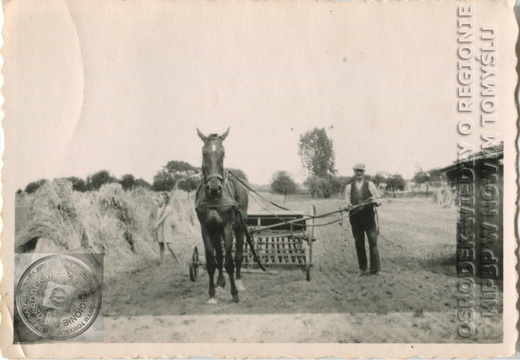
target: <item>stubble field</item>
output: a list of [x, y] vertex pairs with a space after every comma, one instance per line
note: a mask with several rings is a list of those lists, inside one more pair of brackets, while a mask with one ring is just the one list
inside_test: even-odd
[[[104, 294], [105, 330], [109, 341], [206, 342], [339, 342], [350, 343], [413, 342], [444, 343], [472, 341], [487, 342], [501, 341], [501, 318], [480, 318], [476, 312], [477, 333], [471, 339], [462, 339], [457, 333], [459, 322], [457, 315], [457, 281], [455, 267], [455, 234], [457, 213], [456, 208], [447, 209], [439, 207], [424, 199], [390, 199], [378, 209], [380, 226], [379, 247], [382, 271], [380, 276], [359, 276], [354, 242], [347, 219], [342, 223], [316, 228], [311, 281], [307, 283], [303, 269], [296, 267], [270, 267], [272, 274], [243, 274], [246, 291], [240, 293], [240, 304], [232, 304], [228, 286], [217, 291], [218, 305], [207, 304], [208, 275], [202, 270], [197, 283], [189, 280], [187, 262], [195, 245], [202, 249], [202, 240], [197, 237], [177, 246], [182, 259], [181, 265], [175, 265], [171, 258], [162, 266], [153, 261], [144, 268], [121, 274], [107, 282]], [[314, 203], [319, 214], [337, 209], [342, 200], [289, 199], [285, 205], [293, 210], [307, 210]], [[259, 210], [254, 202], [250, 210]], [[282, 198], [274, 196], [273, 200], [281, 202]]]
[[[476, 334], [467, 340], [458, 336], [457, 302], [458, 298], [455, 255], [457, 207], [443, 208], [424, 198], [385, 198], [383, 206], [378, 208], [380, 229], [378, 242], [382, 269], [380, 276], [359, 276], [354, 244], [348, 219], [342, 223], [316, 228], [312, 262], [311, 281], [307, 281], [301, 267], [269, 267], [270, 274], [246, 273], [242, 276], [246, 290], [239, 293], [240, 304], [232, 303], [229, 287], [217, 289], [218, 304], [208, 304], [208, 276], [201, 268], [197, 282], [190, 282], [187, 264], [196, 245], [202, 253], [203, 246], [194, 212], [193, 197], [179, 191], [174, 196], [184, 227], [185, 239], [173, 245], [182, 263], [176, 265], [169, 255], [163, 265], [159, 263], [158, 246], [151, 235], [150, 220], [153, 216], [153, 193], [146, 191], [125, 192], [116, 186], [110, 185], [96, 193], [83, 194], [72, 192], [68, 184], [52, 183], [35, 194], [18, 200], [16, 216], [17, 237], [16, 248], [21, 252], [61, 253], [80, 252], [103, 252], [105, 268], [102, 311], [105, 342], [252, 342], [406, 343], [500, 342], [502, 337], [502, 317], [480, 318], [478, 304], [474, 310]], [[293, 196], [283, 205], [291, 209], [308, 211], [315, 204], [318, 214], [335, 210], [344, 202], [340, 199], [315, 199]], [[284, 198], [264, 193], [267, 198], [282, 204]], [[258, 202], [250, 201], [250, 213], [260, 210]], [[39, 238], [35, 248], [31, 248], [34, 238]], [[476, 286], [474, 296], [479, 296]], [[329, 222], [330, 218], [317, 221]]]

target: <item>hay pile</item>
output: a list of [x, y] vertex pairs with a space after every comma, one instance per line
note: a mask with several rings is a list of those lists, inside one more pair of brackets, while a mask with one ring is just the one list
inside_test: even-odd
[[[157, 212], [156, 193], [140, 188], [130, 191], [124, 191], [120, 184], [105, 184], [99, 191], [83, 193], [73, 191], [71, 181], [61, 179], [48, 182], [31, 195], [24, 195], [23, 207], [17, 208], [17, 216], [20, 220], [16, 235], [15, 252], [62, 253], [104, 253], [105, 273], [109, 275], [118, 272], [138, 268], [158, 259], [158, 246], [154, 238], [152, 228]], [[170, 201], [177, 219], [188, 239], [187, 244], [178, 244], [179, 248], [183, 246], [187, 249], [200, 238], [200, 230], [195, 215], [193, 199], [185, 199], [185, 193], [178, 190], [173, 193]], [[18, 213], [19, 209], [23, 209], [24, 214]]]
[[450, 208], [454, 205], [456, 196], [455, 190], [451, 190], [453, 189], [447, 187], [443, 187], [435, 190], [432, 193], [432, 199], [433, 203], [438, 205], [442, 207], [443, 208]]
[[[58, 249], [64, 250], [68, 252], [73, 252], [82, 247], [82, 239], [84, 239], [84, 233], [83, 228], [79, 220], [75, 205], [72, 184], [66, 180], [53, 180], [55, 181], [44, 183], [33, 196], [26, 216], [27, 222], [16, 235], [15, 246], [15, 252], [28, 252], [32, 251], [41, 252], [47, 252], [51, 253]], [[52, 244], [47, 243], [48, 240], [52, 241]]]

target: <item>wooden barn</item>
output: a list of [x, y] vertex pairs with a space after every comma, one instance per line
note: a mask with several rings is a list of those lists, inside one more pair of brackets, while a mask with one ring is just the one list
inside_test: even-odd
[[457, 204], [459, 208], [459, 215], [457, 223], [457, 269], [459, 276], [471, 276], [470, 272], [483, 279], [501, 279], [503, 275], [503, 192], [504, 181], [503, 162], [504, 149], [502, 143], [473, 154], [442, 169], [445, 173], [450, 185], [456, 188], [457, 194]]

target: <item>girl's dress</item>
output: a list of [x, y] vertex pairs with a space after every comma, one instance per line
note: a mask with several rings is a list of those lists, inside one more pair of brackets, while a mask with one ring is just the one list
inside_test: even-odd
[[157, 241], [163, 243], [169, 243], [173, 242], [174, 238], [174, 232], [172, 220], [172, 210], [171, 206], [167, 205], [162, 211], [159, 211], [159, 217], [166, 215], [165, 219], [159, 226], [157, 230]]

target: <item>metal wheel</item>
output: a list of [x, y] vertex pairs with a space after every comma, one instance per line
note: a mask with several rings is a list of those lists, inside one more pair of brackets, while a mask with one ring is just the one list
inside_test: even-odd
[[193, 251], [192, 258], [189, 264], [189, 272], [190, 280], [192, 281], [196, 281], [198, 276], [199, 258], [198, 248], [195, 246]]
[[[306, 258], [306, 264], [305, 262], [306, 270], [306, 280], [310, 282], [311, 278], [310, 274], [312, 263], [312, 247], [314, 239], [314, 229], [315, 219], [313, 218], [310, 225], [310, 229], [308, 232], [308, 237], [307, 244], [305, 252]], [[313, 204], [311, 210], [311, 215], [315, 216], [316, 214], [316, 208]]]

